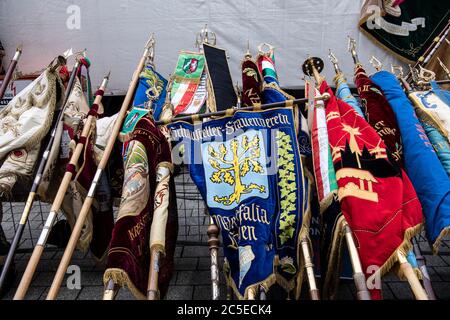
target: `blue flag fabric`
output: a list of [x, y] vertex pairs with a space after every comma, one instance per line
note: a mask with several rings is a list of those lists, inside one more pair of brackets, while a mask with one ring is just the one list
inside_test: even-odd
[[374, 74], [371, 78], [373, 82], [381, 88], [396, 116], [402, 137], [404, 152], [405, 168], [421, 202], [426, 220], [426, 229], [429, 240], [433, 243], [433, 251], [438, 252], [439, 244], [443, 237], [450, 232], [450, 180], [440, 162], [432, 145], [429, 140], [414, 111], [413, 105], [404, 92], [397, 78], [391, 73], [385, 71], [381, 71]]
[[429, 139], [433, 146], [440, 161], [448, 176], [450, 177], [450, 145], [447, 139], [443, 137], [439, 130], [435, 128], [432, 124], [430, 124], [425, 120], [419, 118], [421, 123]]
[[261, 284], [267, 288], [276, 282], [288, 292], [301, 285], [302, 269], [297, 251], [300, 237], [307, 235], [309, 229], [302, 227], [303, 215], [307, 204], [301, 160], [295, 132], [293, 112], [291, 108], [280, 108], [259, 112], [238, 111], [233, 115], [195, 125], [184, 122], [177, 122], [169, 125], [173, 139], [176, 143], [174, 150], [183, 145], [185, 159], [188, 163], [191, 176], [209, 209], [209, 213], [221, 231], [228, 278], [228, 283], [240, 299], [247, 298], [250, 289], [257, 289]]
[[432, 81], [431, 84], [432, 89], [438, 97], [450, 107], [450, 92], [441, 88], [435, 81]]
[[154, 120], [156, 121], [160, 120], [161, 113], [166, 99], [166, 93], [167, 81], [164, 77], [154, 70], [154, 67], [148, 64], [140, 74], [139, 83], [135, 95], [133, 105], [134, 107], [138, 107], [144, 109], [148, 109], [152, 110]]
[[360, 105], [356, 98], [352, 95], [349, 87], [343, 74], [341, 73], [340, 73], [335, 76], [334, 81], [336, 85], [336, 94], [335, 92], [336, 97], [350, 105], [357, 113], [359, 115], [364, 119], [365, 119], [365, 117]]
[[153, 118], [157, 122], [160, 118], [166, 99], [166, 94], [167, 80], [154, 70], [154, 66], [147, 65], [141, 73], [139, 79], [132, 106], [133, 107], [127, 116], [123, 124], [121, 132], [123, 134], [131, 134], [139, 121], [152, 110]]

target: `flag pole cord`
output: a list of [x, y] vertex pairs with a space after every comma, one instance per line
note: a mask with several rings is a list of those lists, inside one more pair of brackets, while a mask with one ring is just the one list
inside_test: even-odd
[[22, 53], [22, 45], [20, 45], [16, 50], [15, 54], [9, 66], [4, 78], [0, 87], [0, 99], [2, 99], [10, 82], [14, 77], [14, 72], [18, 63], [19, 60]]
[[153, 34], [146, 44], [143, 54], [132, 77], [128, 90], [116, 120], [110, 137], [105, 148], [103, 155], [99, 163], [94, 177], [77, 219], [68, 243], [54, 278], [46, 299], [48, 300], [52, 300], [56, 299], [63, 281], [67, 268], [70, 262], [83, 228], [84, 224], [94, 200], [96, 189], [102, 174], [107, 164], [115, 143], [118, 136], [128, 109], [131, 104], [137, 86], [139, 81], [139, 76], [144, 67], [152, 48], [151, 47], [153, 43]]
[[26, 268], [14, 297], [14, 300], [23, 300], [28, 290], [37, 267], [45, 248], [48, 237], [55, 222], [59, 211], [64, 200], [65, 195], [73, 178], [76, 173], [72, 168], [75, 168], [81, 155], [85, 149], [86, 139], [95, 127], [95, 119], [98, 115], [98, 107], [101, 103], [102, 98], [105, 91], [109, 78], [109, 74], [103, 79], [98, 91], [83, 128], [79, 141], [74, 150], [64, 175], [45, 223], [42, 230], [38, 241], [34, 249]]
[[[56, 121], [45, 150], [40, 161], [34, 180], [22, 213], [20, 221], [15, 234], [6, 258], [0, 278], [0, 292], [3, 288], [10, 268], [14, 259], [15, 252], [19, 244], [25, 229], [25, 225], [28, 220], [29, 215], [39, 186], [42, 179], [42, 176], [55, 138], [58, 125], [62, 119], [70, 94], [74, 85], [75, 79], [81, 67], [81, 62], [77, 59], [73, 68], [65, 94], [64, 100]], [[52, 67], [56, 73], [56, 68], [60, 62], [58, 60], [58, 64]]]

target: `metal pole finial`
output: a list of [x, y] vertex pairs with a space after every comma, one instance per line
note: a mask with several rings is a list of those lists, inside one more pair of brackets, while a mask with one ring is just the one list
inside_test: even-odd
[[146, 63], [149, 64], [154, 64], [155, 49], [156, 41], [155, 34], [153, 33], [151, 33], [150, 37], [147, 42], [145, 46], [145, 51], [144, 55], [146, 56]]
[[207, 25], [206, 23], [205, 26], [201, 31], [197, 33], [196, 38], [195, 46], [199, 49], [201, 49], [202, 45], [205, 44], [216, 45], [217, 38], [215, 32], [208, 30]]
[[253, 57], [252, 56], [250, 52], [250, 42], [251, 41], [247, 40], [247, 50], [245, 54], [245, 58], [249, 59]]
[[397, 78], [402, 78], [404, 77], [403, 68], [403, 67], [399, 65], [395, 65], [391, 64], [391, 72], [395, 75], [396, 75]]
[[350, 36], [348, 34], [348, 50], [351, 54], [355, 64], [359, 64], [359, 59], [356, 50], [356, 40]]
[[338, 64], [339, 62], [337, 58], [331, 50], [330, 48], [328, 56], [330, 60], [334, 67], [336, 74], [342, 73], [341, 72], [341, 71]]
[[381, 71], [383, 66], [381, 62], [380, 62], [373, 54], [369, 60], [369, 62], [377, 71]]

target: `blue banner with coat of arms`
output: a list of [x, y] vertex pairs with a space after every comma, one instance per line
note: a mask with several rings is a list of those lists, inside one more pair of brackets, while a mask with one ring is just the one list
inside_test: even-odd
[[307, 234], [308, 230], [302, 230], [302, 219], [306, 201], [303, 173], [295, 131], [293, 112], [291, 108], [278, 108], [259, 112], [238, 111], [233, 115], [194, 125], [186, 122], [176, 122], [169, 125], [175, 145], [174, 150], [183, 150], [184, 160], [188, 164], [191, 176], [209, 209], [209, 213], [221, 232], [229, 284], [240, 299], [247, 298], [249, 289], [261, 286], [268, 288], [276, 282], [289, 292], [295, 289], [298, 282], [301, 282], [302, 270], [297, 250], [300, 236]]

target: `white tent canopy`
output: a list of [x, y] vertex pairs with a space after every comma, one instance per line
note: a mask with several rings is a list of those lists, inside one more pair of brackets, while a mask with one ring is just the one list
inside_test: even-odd
[[394, 57], [374, 44], [358, 30], [358, 21], [363, 0], [232, 0], [222, 1], [216, 0], [166, 1], [144, 0], [32, 0], [27, 1], [1, 0], [0, 5], [0, 39], [5, 47], [8, 60], [13, 54], [16, 46], [22, 43], [24, 48], [18, 69], [24, 73], [31, 73], [42, 69], [56, 56], [71, 47], [76, 51], [87, 48], [92, 64], [91, 72], [94, 86], [97, 86], [106, 72], [112, 71], [109, 92], [123, 93], [126, 89], [146, 41], [151, 33], [155, 33], [157, 43], [155, 61], [159, 72], [166, 76], [173, 72], [179, 51], [183, 49], [194, 50], [196, 34], [207, 24], [209, 29], [217, 34], [217, 46], [227, 50], [232, 75], [235, 82], [240, 82], [240, 62], [245, 53], [248, 39], [252, 53], [256, 54], [256, 46], [264, 41], [275, 46], [276, 63], [281, 85], [285, 87], [299, 87], [303, 85], [301, 66], [308, 54], [321, 57], [325, 62], [324, 76], [331, 82], [334, 71], [327, 57], [330, 47], [340, 61], [341, 68], [352, 83], [353, 63], [347, 48], [347, 34], [357, 39], [359, 56], [369, 72], [374, 70], [367, 61], [373, 54], [388, 68], [391, 63], [400, 63]]

